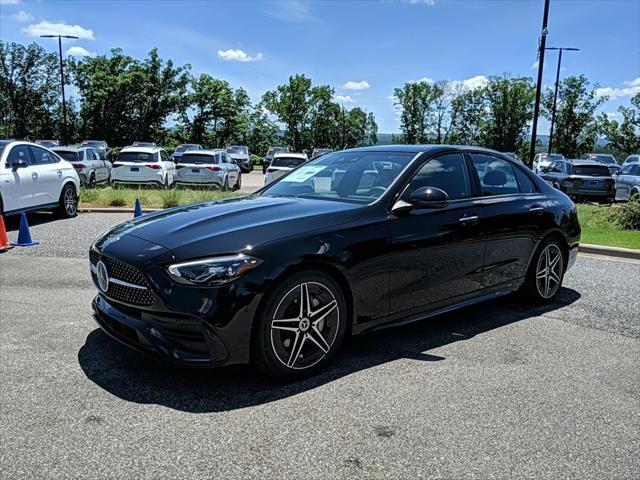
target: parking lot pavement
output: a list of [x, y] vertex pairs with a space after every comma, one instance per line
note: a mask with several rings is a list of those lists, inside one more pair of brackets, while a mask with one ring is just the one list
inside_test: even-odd
[[31, 232], [41, 246], [0, 254], [0, 469], [3, 478], [171, 477], [226, 478], [637, 478], [640, 474], [640, 300], [636, 291], [640, 280], [640, 263], [582, 257], [568, 274], [558, 302], [550, 307], [525, 307], [514, 298], [506, 298], [416, 324], [352, 338], [329, 370], [304, 382], [284, 385], [265, 379], [247, 368], [199, 371], [187, 371], [163, 367], [115, 343], [94, 327], [89, 304], [94, 294], [85, 257], [91, 237], [122, 219], [116, 216], [83, 214], [71, 221], [38, 223]]
[[264, 186], [264, 176], [261, 171], [255, 170], [247, 174], [242, 174], [242, 182], [241, 191], [244, 193], [251, 193], [255, 191]]

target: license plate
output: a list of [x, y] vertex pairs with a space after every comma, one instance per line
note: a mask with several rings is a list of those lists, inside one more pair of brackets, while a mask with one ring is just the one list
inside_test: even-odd
[[197, 174], [201, 173], [200, 172], [200, 169], [192, 169], [191, 172]]
[[130, 171], [133, 172], [139, 172], [139, 167], [130, 167]]
[[589, 181], [589, 185], [592, 186], [598, 186], [600, 185], [600, 181], [595, 181], [591, 180], [593, 181]]

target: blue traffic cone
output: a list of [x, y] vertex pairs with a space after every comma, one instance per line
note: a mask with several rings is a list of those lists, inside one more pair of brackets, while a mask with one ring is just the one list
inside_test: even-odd
[[32, 240], [30, 233], [26, 214], [22, 212], [19, 231], [18, 238], [17, 242], [11, 244], [14, 246], [19, 246], [23, 247], [36, 245], [40, 242]]
[[135, 203], [134, 212], [134, 218], [136, 218], [142, 215], [142, 211], [140, 201], [139, 199], [136, 199]]

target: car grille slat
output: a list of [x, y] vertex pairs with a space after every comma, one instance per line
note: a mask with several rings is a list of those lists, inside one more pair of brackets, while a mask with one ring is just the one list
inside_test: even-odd
[[110, 279], [118, 280], [133, 285], [129, 286], [110, 281], [109, 286], [105, 294], [112, 299], [134, 305], [150, 305], [154, 303], [154, 297], [150, 290], [148, 282], [142, 273], [135, 267], [115, 259], [102, 255], [98, 251], [90, 250], [90, 262], [94, 267], [100, 260], [104, 263], [108, 270]]

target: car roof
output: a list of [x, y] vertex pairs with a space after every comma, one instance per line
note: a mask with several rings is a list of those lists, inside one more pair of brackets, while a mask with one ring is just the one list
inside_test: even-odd
[[572, 160], [573, 165], [576, 166], [583, 166], [592, 165], [607, 168], [606, 165], [603, 164], [597, 161], [588, 159], [574, 159], [576, 160]]
[[[188, 151], [189, 156], [190, 155], [209, 155], [217, 153], [226, 152], [226, 150], [224, 149], [204, 149], [202, 150], [192, 150]], [[184, 153], [187, 154], [187, 152]]]
[[297, 158], [306, 159], [308, 158], [306, 154], [302, 153], [281, 152], [280, 153], [276, 153], [274, 156], [274, 160], [276, 158]]
[[94, 147], [86, 146], [55, 146], [50, 148], [51, 150], [56, 151], [74, 151], [78, 152], [79, 151], [86, 150]]
[[120, 153], [127, 152], [151, 153], [155, 153], [160, 151], [163, 149], [159, 147], [144, 147], [128, 146], [121, 149]]
[[379, 145], [367, 147], [361, 147], [345, 150], [343, 151], [364, 152], [401, 153], [411, 153], [415, 154], [426, 153], [437, 153], [443, 151], [467, 151], [482, 152], [501, 155], [513, 161], [514, 159], [498, 151], [478, 146], [458, 145], [436, 144], [421, 144], [417, 145], [399, 144], [391, 144], [387, 145]]

